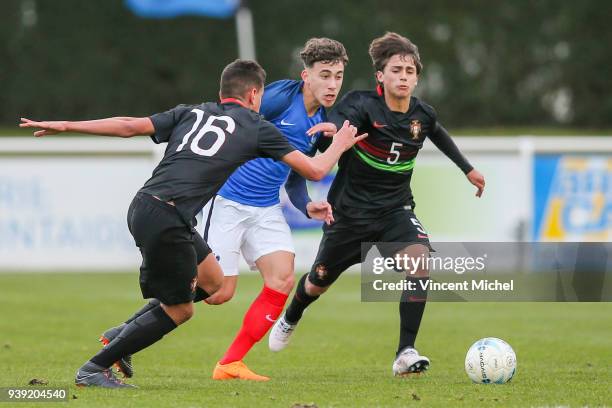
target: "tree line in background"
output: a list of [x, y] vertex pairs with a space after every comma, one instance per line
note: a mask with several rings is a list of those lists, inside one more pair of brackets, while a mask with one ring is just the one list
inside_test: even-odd
[[[326, 36], [344, 42], [350, 57], [342, 90], [372, 88], [374, 84], [373, 70], [367, 52], [369, 41], [387, 31], [395, 31], [408, 37], [419, 46], [424, 68], [416, 94], [436, 108], [442, 121], [451, 128], [489, 126], [557, 126], [599, 128], [612, 128], [612, 77], [609, 73], [612, 62], [612, 30], [607, 20], [612, 13], [612, 3], [605, 1], [530, 1], [482, 2], [359, 0], [342, 2], [285, 0], [281, 1], [251, 0], [249, 6], [253, 12], [257, 57], [268, 73], [268, 81], [286, 78], [298, 78], [300, 67], [298, 53], [305, 40], [314, 36]], [[219, 71], [238, 55], [234, 20], [187, 17], [164, 20], [143, 20], [133, 15], [120, 0], [86, 1], [9, 0], [3, 2], [0, 17], [0, 124], [12, 126], [22, 114], [37, 118], [90, 118], [118, 115], [147, 115], [180, 104], [217, 99]]]

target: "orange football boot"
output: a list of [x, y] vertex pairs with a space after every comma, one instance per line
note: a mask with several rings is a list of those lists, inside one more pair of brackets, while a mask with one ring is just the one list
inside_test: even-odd
[[217, 363], [212, 376], [213, 380], [228, 380], [235, 379], [257, 381], [267, 381], [271, 378], [265, 376], [259, 375], [250, 370], [244, 363], [242, 360], [224, 364]]

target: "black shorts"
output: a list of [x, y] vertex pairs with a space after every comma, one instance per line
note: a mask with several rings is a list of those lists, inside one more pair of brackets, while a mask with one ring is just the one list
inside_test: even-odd
[[[323, 225], [323, 235], [316, 258], [308, 277], [310, 282], [321, 287], [326, 287], [332, 284], [339, 276], [343, 272], [351, 266], [362, 262], [362, 243], [373, 243], [377, 242], [394, 243], [406, 243], [423, 244], [432, 250], [427, 233], [418, 220], [412, 210], [403, 208], [391, 212], [378, 219], [358, 219], [335, 216], [336, 222], [329, 226]], [[382, 256], [393, 256], [392, 252], [387, 254], [382, 252], [392, 251], [397, 252], [406, 246], [400, 244], [394, 251], [392, 245], [385, 247], [385, 251], [381, 251]]]
[[140, 269], [140, 286], [144, 298], [157, 298], [164, 304], [171, 305], [190, 302], [194, 297], [197, 280], [197, 266], [212, 251], [193, 227], [185, 223], [174, 206], [156, 199], [149, 194], [138, 193], [133, 200], [128, 211], [128, 227], [142, 255], [143, 260]]

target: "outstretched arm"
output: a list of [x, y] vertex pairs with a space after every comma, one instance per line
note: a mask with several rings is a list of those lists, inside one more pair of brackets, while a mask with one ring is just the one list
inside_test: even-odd
[[283, 161], [307, 179], [318, 181], [322, 179], [333, 167], [337, 162], [342, 154], [356, 143], [365, 138], [367, 134], [356, 136], [357, 130], [354, 126], [350, 125], [347, 119], [342, 127], [334, 137], [332, 142], [328, 149], [323, 153], [313, 158], [309, 157], [298, 151], [293, 151], [282, 157]]
[[437, 122], [435, 128], [430, 138], [436, 147], [454, 162], [464, 173], [470, 182], [472, 184], [477, 187], [476, 196], [480, 198], [484, 190], [485, 184], [484, 176], [472, 166], [466, 158], [462, 154], [454, 142], [445, 128]]
[[467, 174], [474, 168], [462, 154], [452, 139], [448, 132], [443, 126], [436, 122], [434, 130], [430, 138], [434, 145], [456, 164], [465, 174]]
[[115, 117], [103, 119], [86, 121], [35, 121], [25, 118], [21, 118], [21, 122], [19, 126], [22, 128], [28, 128], [41, 129], [34, 132], [34, 136], [38, 137], [66, 132], [70, 132], [119, 137], [129, 137], [141, 135], [151, 135], [156, 133], [151, 119], [147, 117], [140, 118], [130, 117]]

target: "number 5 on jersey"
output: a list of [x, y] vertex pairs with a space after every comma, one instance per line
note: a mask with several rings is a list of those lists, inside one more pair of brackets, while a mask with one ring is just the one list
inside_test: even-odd
[[394, 142], [393, 142], [390, 149], [389, 153], [395, 155], [393, 159], [390, 157], [387, 158], [387, 163], [390, 164], [395, 164], [397, 163], [400, 156], [400, 151], [395, 149], [402, 147], [402, 143]]
[[[226, 116], [215, 116], [211, 115], [197, 133], [190, 144], [190, 149], [196, 154], [209, 157], [214, 155], [218, 151], [225, 141], [226, 137], [226, 132], [232, 134], [235, 129], [235, 123], [232, 117]], [[195, 133], [202, 121], [205, 112], [197, 108], [190, 111], [196, 114], [196, 120], [191, 130], [183, 137], [182, 142], [177, 148], [177, 152], [182, 150], [184, 146], [188, 143], [190, 137]], [[216, 134], [217, 138], [213, 144], [207, 149], [201, 149], [199, 146], [199, 141], [203, 138], [206, 133], [212, 133]], [[225, 130], [213, 124], [214, 121], [224, 121], [227, 125]]]
[[427, 235], [428, 235], [426, 231], [425, 231], [423, 227], [420, 223], [416, 218], [411, 217], [410, 219], [413, 224], [414, 225], [415, 225], [417, 231], [422, 234]]

